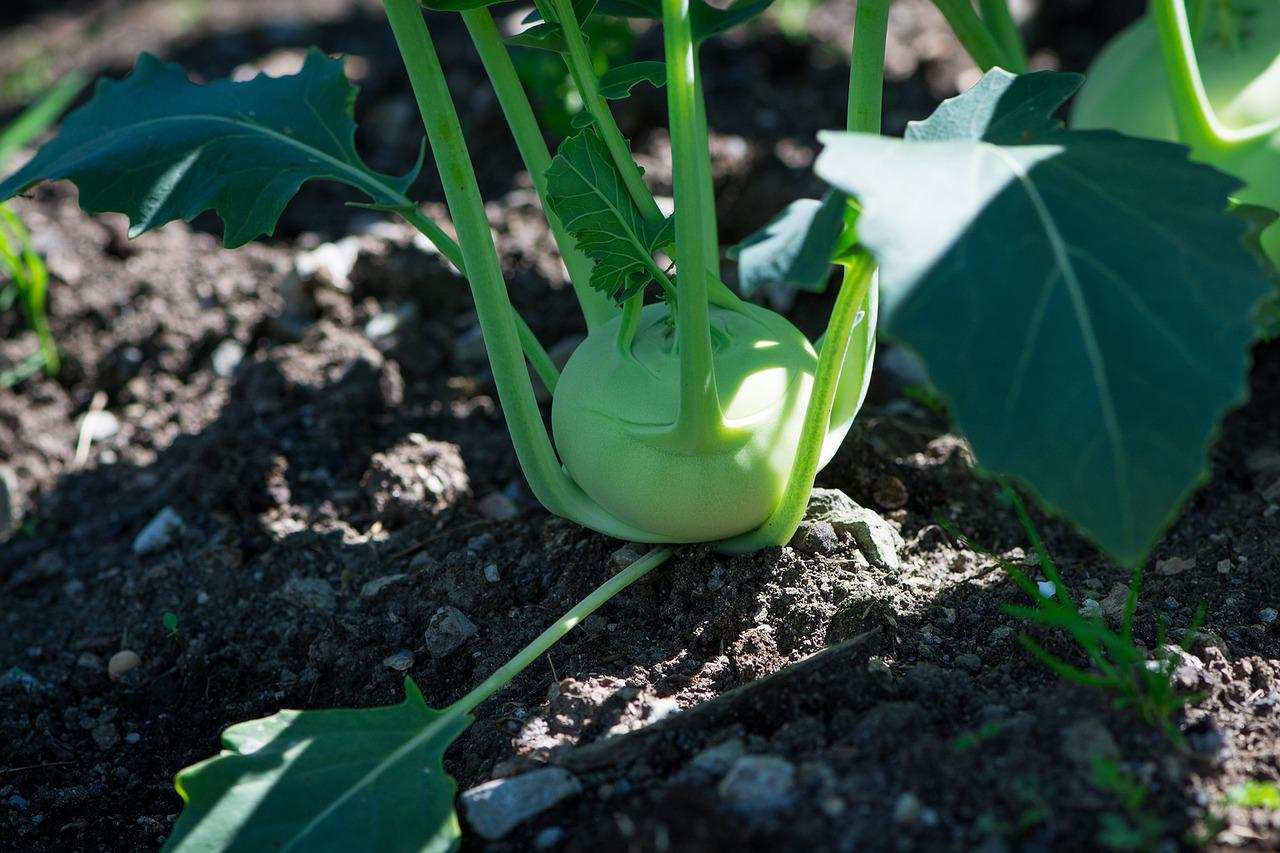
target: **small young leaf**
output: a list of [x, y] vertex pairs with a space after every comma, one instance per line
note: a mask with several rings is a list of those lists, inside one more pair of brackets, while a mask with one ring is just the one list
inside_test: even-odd
[[821, 177], [862, 202], [857, 236], [880, 262], [884, 329], [917, 350], [986, 469], [1018, 477], [1114, 556], [1128, 564], [1141, 560], [1207, 471], [1207, 451], [1225, 409], [1243, 399], [1254, 308], [1271, 285], [1242, 242], [1246, 224], [1226, 211], [1237, 180], [1189, 160], [1184, 147], [1102, 131], [1068, 132], [1050, 116], [1082, 78], [1047, 72], [1014, 76], [996, 68], [968, 92], [945, 103], [930, 120], [909, 127], [906, 140], [828, 132], [815, 169]]
[[319, 179], [349, 184], [367, 194], [376, 205], [394, 209], [410, 204], [404, 193], [418, 171], [399, 178], [376, 173], [362, 163], [355, 149], [353, 107], [356, 90], [345, 77], [342, 60], [332, 60], [313, 47], [299, 75], [272, 78], [261, 75], [247, 82], [218, 81], [204, 86], [193, 84], [182, 69], [143, 53], [133, 73], [123, 81], [100, 83], [92, 100], [69, 116], [58, 134], [26, 166], [0, 184], [0, 200], [10, 198], [42, 180], [71, 179], [80, 189], [80, 205], [88, 212], [121, 212], [131, 217], [130, 237], [177, 219], [189, 220], [207, 210], [215, 210], [225, 222], [224, 245], [234, 248], [273, 230], [284, 208], [305, 181]]
[[[744, 23], [760, 15], [772, 4], [773, 0], [737, 0], [726, 8], [718, 8], [703, 0], [690, 0], [692, 25], [695, 42], [700, 42], [719, 33]], [[596, 8], [599, 13], [621, 17], [662, 20], [662, 0], [600, 0]]]
[[442, 770], [442, 753], [473, 720], [461, 712], [429, 709], [414, 682], [406, 678], [406, 700], [398, 705], [356, 710], [283, 711], [266, 718], [235, 724], [223, 732], [223, 753], [179, 772], [175, 783], [186, 804], [164, 849], [173, 853], [206, 851], [321, 850], [364, 850], [442, 853], [456, 849], [461, 835], [454, 808], [455, 781]]
[[665, 63], [660, 61], [639, 61], [620, 66], [609, 70], [600, 77], [600, 91], [603, 97], [613, 100], [625, 99], [634, 87], [642, 82], [647, 82], [656, 88], [662, 88], [666, 82], [666, 72]]
[[604, 144], [592, 129], [586, 129], [562, 143], [547, 173], [549, 204], [581, 249], [596, 261], [591, 280], [591, 285], [621, 301], [635, 294], [651, 281], [660, 280], [666, 275], [652, 258], [654, 252], [669, 248], [674, 242], [674, 217], [669, 217], [659, 224], [645, 220], [632, 200]]
[[849, 200], [844, 193], [832, 190], [825, 194], [823, 200], [802, 199], [792, 203], [762, 229], [728, 250], [728, 257], [739, 264], [739, 288], [748, 298], [770, 284], [782, 284], [802, 290], [817, 292], [824, 290], [830, 274], [833, 257], [845, 227], [844, 214]]

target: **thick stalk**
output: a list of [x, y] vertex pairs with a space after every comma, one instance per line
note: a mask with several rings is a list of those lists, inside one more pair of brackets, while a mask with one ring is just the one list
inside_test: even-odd
[[[409, 205], [397, 211], [403, 218], [429, 239], [441, 254], [452, 263], [466, 277], [465, 265], [459, 245], [415, 205]], [[560, 374], [553, 361], [522, 317], [512, 308], [518, 329], [520, 343], [525, 356], [548, 390], [553, 392]]]
[[1024, 42], [1010, 11], [1008, 0], [977, 0], [983, 20], [1003, 50], [1005, 59], [1010, 65], [1007, 70], [1021, 74], [1029, 69], [1029, 61]]
[[1195, 46], [1184, 0], [1151, 0], [1150, 10], [1157, 28], [1178, 126], [1180, 138], [1201, 156], [1215, 152], [1227, 152], [1263, 142], [1280, 128], [1280, 118], [1239, 130], [1226, 127], [1218, 119], [1206, 92], [1195, 55]]
[[674, 553], [670, 547], [656, 547], [615, 575], [591, 593], [478, 686], [448, 708], [447, 712], [469, 713], [494, 694], [545, 653], [560, 639], [606, 602], [666, 561]]
[[461, 12], [462, 17], [488, 75], [538, 197], [564, 262], [589, 330], [611, 320], [618, 311], [607, 295], [591, 287], [590, 282], [593, 263], [576, 245], [548, 204], [546, 174], [551, 165], [551, 156], [526, 93], [491, 15], [487, 8], [482, 7]]
[[422, 12], [415, 0], [384, 0], [384, 5], [401, 54], [435, 155], [447, 202], [460, 238], [461, 254], [502, 407], [516, 454], [534, 495], [549, 510], [611, 536], [634, 541], [652, 541], [654, 536], [617, 520], [588, 498], [561, 468], [540, 415], [521, 348], [515, 311], [510, 303], [479, 189], [458, 118]]
[[601, 94], [586, 42], [572, 5], [572, 0], [550, 0], [557, 21], [561, 27], [568, 47], [568, 53], [565, 58], [571, 75], [585, 107], [592, 116], [596, 129], [610, 154], [632, 199], [645, 220], [660, 222], [664, 218], [652, 194], [644, 183], [640, 170], [633, 158], [629, 145], [619, 129], [606, 100]]
[[692, 34], [689, 0], [663, 0], [663, 23], [667, 76], [669, 125], [672, 153], [675, 210], [677, 279], [676, 336], [680, 367], [680, 405], [673, 436], [675, 445], [681, 452], [698, 453], [716, 445], [722, 432], [722, 419], [715, 379], [707, 287], [708, 270], [715, 260], [706, 258], [706, 243], [703, 237], [704, 222], [713, 221], [704, 208], [713, 203], [702, 181], [710, 174], [709, 153], [698, 102], [698, 60]]
[[1014, 63], [1005, 56], [1003, 48], [972, 7], [971, 0], [934, 0], [934, 4], [944, 16], [956, 36], [975, 63], [985, 72], [996, 66], [1008, 67]]
[[[708, 202], [702, 206], [702, 238], [705, 263], [712, 280], [718, 281], [720, 277], [719, 261], [718, 226], [713, 175], [709, 147], [709, 127], [706, 114], [706, 104], [702, 78], [700, 74], [696, 78], [695, 102], [697, 107], [697, 124], [696, 135], [699, 140], [705, 141], [707, 148], [706, 155], [698, 157], [695, 162], [698, 168], [698, 182], [704, 197]], [[709, 294], [714, 303], [714, 294]]]
[[735, 554], [750, 553], [761, 548], [786, 544], [803, 518], [818, 470], [825, 438], [831, 418], [835, 393], [859, 308], [868, 298], [876, 262], [864, 252], [847, 267], [820, 353], [795, 459], [780, 502], [766, 522], [755, 530], [720, 543], [717, 547], [722, 553]]

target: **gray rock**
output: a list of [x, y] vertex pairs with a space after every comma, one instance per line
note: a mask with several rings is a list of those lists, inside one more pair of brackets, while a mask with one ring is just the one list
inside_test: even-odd
[[1268, 607], [1259, 611], [1258, 616], [1260, 622], [1265, 625], [1269, 625], [1276, 622], [1278, 617], [1280, 617], [1280, 612], [1276, 608]]
[[336, 607], [337, 594], [329, 582], [320, 578], [308, 578], [292, 577], [286, 581], [281, 590], [281, 594], [287, 599], [296, 604], [315, 610], [324, 612], [331, 611]]
[[1062, 756], [1084, 772], [1089, 772], [1097, 760], [1112, 760], [1119, 757], [1120, 751], [1114, 739], [1104, 724], [1096, 718], [1086, 717], [1067, 726], [1062, 732], [1059, 746]]
[[171, 506], [166, 506], [138, 533], [132, 544], [132, 552], [139, 556], [144, 556], [160, 552], [169, 547], [185, 528], [185, 523], [179, 514]]
[[519, 514], [519, 509], [510, 499], [500, 492], [494, 492], [487, 495], [477, 503], [477, 509], [487, 518], [497, 521], [506, 521], [516, 518]]
[[757, 813], [778, 811], [790, 805], [795, 797], [795, 769], [789, 761], [777, 756], [750, 755], [738, 758], [718, 786], [718, 791], [721, 798], [730, 809], [744, 813]]
[[790, 543], [793, 548], [808, 554], [830, 554], [839, 548], [839, 540], [832, 525], [825, 521], [807, 521], [801, 522]]
[[823, 521], [829, 523], [836, 532], [850, 534], [867, 560], [877, 567], [897, 571], [900, 567], [899, 550], [904, 547], [904, 541], [896, 529], [875, 512], [859, 505], [838, 489], [814, 489], [810, 496], [806, 518], [812, 521]]
[[114, 724], [110, 723], [105, 723], [97, 726], [92, 730], [91, 734], [92, 738], [97, 746], [104, 750], [110, 749], [119, 743], [120, 737]]
[[412, 668], [415, 661], [415, 657], [412, 651], [406, 650], [401, 650], [396, 652], [384, 659], [383, 665], [389, 668], [400, 672], [404, 672]]
[[568, 798], [578, 795], [582, 791], [581, 783], [571, 774], [562, 768], [550, 767], [537, 770], [518, 776], [496, 779], [465, 791], [460, 798], [463, 814], [476, 833], [487, 840], [499, 840], [517, 826]]
[[496, 564], [491, 563], [484, 565], [483, 573], [487, 583], [497, 583], [501, 581], [501, 572]]
[[364, 598], [371, 598], [375, 597], [385, 589], [395, 583], [409, 576], [404, 573], [397, 573], [372, 579], [364, 583], [361, 588], [360, 595]]
[[244, 358], [245, 352], [244, 347], [234, 339], [229, 338], [222, 341], [214, 350], [211, 357], [213, 371], [218, 377], [227, 378], [232, 376]]
[[955, 658], [954, 662], [957, 667], [969, 673], [976, 673], [981, 670], [982, 664], [981, 658], [974, 654], [961, 654]]
[[634, 563], [645, 555], [646, 551], [643, 546], [633, 543], [627, 543], [613, 552], [610, 558], [615, 568], [620, 570], [628, 568]]
[[457, 650], [472, 636], [477, 632], [476, 626], [459, 610], [449, 605], [438, 609], [432, 617], [424, 639], [429, 652], [436, 658], [442, 658]]
[[723, 742], [699, 752], [690, 762], [689, 766], [693, 769], [717, 778], [726, 774], [744, 754], [745, 748], [742, 741], [735, 738]]
[[565, 836], [565, 830], [561, 827], [547, 827], [537, 833], [533, 841], [535, 849], [540, 850], [549, 850], [558, 846], [563, 840]]

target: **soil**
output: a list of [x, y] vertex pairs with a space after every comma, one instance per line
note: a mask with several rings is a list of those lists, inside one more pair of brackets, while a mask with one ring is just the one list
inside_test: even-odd
[[[126, 240], [119, 219], [84, 217], [69, 187], [55, 185], [16, 203], [54, 273], [50, 314], [65, 363], [58, 380], [36, 377], [0, 394], [0, 650], [0, 849], [32, 851], [157, 849], [182, 808], [170, 781], [177, 770], [215, 752], [223, 727], [281, 709], [394, 704], [410, 675], [435, 707], [456, 699], [611, 573], [621, 544], [546, 514], [528, 495], [506, 435], [463, 282], [403, 228], [335, 204], [340, 191], [308, 187], [271, 241], [224, 253], [204, 220]], [[1213, 453], [1213, 474], [1154, 553], [1135, 620], [1134, 639], [1168, 661], [1188, 702], [1172, 739], [1104, 691], [1071, 685], [1031, 658], [1017, 639], [1026, 631], [1067, 662], [1085, 663], [1064, 636], [1022, 624], [1001, 609], [1024, 598], [993, 560], [956, 540], [944, 520], [1043, 580], [1018, 521], [941, 414], [905, 391], [912, 377], [886, 347], [868, 406], [818, 485], [842, 490], [883, 515], [904, 537], [898, 570], [874, 567], [850, 539], [807, 533], [788, 546], [732, 559], [691, 547], [599, 611], [487, 704], [445, 759], [462, 789], [552, 763], [576, 775], [583, 792], [490, 843], [463, 828], [468, 850], [821, 850], [1278, 849], [1280, 811], [1229, 805], [1233, 787], [1280, 776], [1280, 346], [1255, 349], [1251, 402], [1229, 417]], [[215, 3], [193, 22], [174, 24], [171, 4], [141, 1], [14, 6], [0, 48], [38, 37], [49, 53], [115, 75], [144, 47], [212, 78], [244, 66], [283, 68], [311, 41], [352, 54], [361, 82], [362, 146], [375, 168], [399, 168], [414, 155], [413, 111], [374, 2], [257, 0]], [[808, 187], [815, 129], [840, 123], [846, 5], [819, 5], [798, 34], [763, 25], [708, 49], [709, 91], [724, 239], [743, 236]], [[525, 178], [513, 175], [493, 99], [476, 93], [459, 104], [477, 148], [513, 298], [540, 337], [566, 351], [582, 331]], [[973, 75], [925, 3], [903, 0], [890, 47], [889, 129], [922, 114]], [[1029, 26], [1038, 64], [1079, 68], [1140, 4], [1072, 1], [1036, 13]], [[1117, 617], [1128, 577], [1059, 521], [1035, 518], [1070, 590]], [[620, 116], [660, 193], [670, 190], [659, 94], [640, 98]], [[484, 91], [457, 24], [442, 19], [437, 31], [458, 92]], [[0, 315], [0, 370], [21, 362], [35, 347], [19, 317]], [[476, 629], [456, 645], [426, 639], [440, 608], [458, 609]], [[808, 331], [821, 321], [825, 301], [802, 296], [793, 316]], [[1135, 799], [1098, 782], [1098, 760], [1121, 772]], [[175, 519], [167, 537], [138, 537], [156, 518]], [[1165, 626], [1190, 652], [1160, 649]], [[428, 202], [439, 195], [428, 174], [415, 191]], [[652, 31], [638, 36], [638, 53], [657, 49]], [[770, 781], [751, 788], [744, 766]]]

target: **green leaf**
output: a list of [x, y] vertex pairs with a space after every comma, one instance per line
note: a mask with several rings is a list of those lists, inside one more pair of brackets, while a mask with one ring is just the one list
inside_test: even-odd
[[1065, 515], [1112, 555], [1129, 564], [1142, 559], [1207, 472], [1207, 452], [1224, 411], [1244, 398], [1253, 309], [1270, 284], [1243, 244], [1245, 224], [1226, 210], [1239, 181], [1188, 159], [1183, 147], [1103, 131], [1069, 132], [1050, 116], [1082, 78], [1046, 72], [1015, 77], [996, 68], [970, 91], [945, 103], [930, 120], [909, 127], [906, 140], [828, 132], [815, 170], [829, 183], [861, 200], [858, 237], [881, 263], [881, 318], [887, 332], [918, 351], [985, 469], [1022, 479], [1045, 504]]
[[660, 61], [639, 61], [620, 66], [609, 70], [600, 77], [600, 90], [603, 97], [613, 100], [619, 100], [628, 97], [632, 89], [641, 82], [647, 82], [656, 88], [662, 88], [666, 82], [665, 63]]
[[844, 215], [849, 202], [847, 196], [841, 192], [829, 191], [822, 200], [804, 199], [793, 202], [762, 229], [728, 250], [728, 257], [739, 264], [739, 286], [744, 295], [751, 297], [769, 284], [781, 284], [799, 289], [816, 292], [824, 290], [828, 281], [835, 252], [845, 228]]
[[418, 169], [399, 179], [376, 173], [363, 164], [355, 150], [353, 108], [356, 90], [344, 76], [342, 60], [332, 60], [313, 47], [300, 74], [275, 79], [261, 75], [247, 82], [218, 81], [204, 86], [193, 84], [182, 69], [143, 53], [133, 73], [123, 81], [99, 83], [93, 100], [67, 117], [59, 133], [26, 166], [0, 184], [0, 199], [8, 199], [42, 180], [70, 179], [80, 188], [80, 204], [88, 212], [121, 212], [131, 219], [130, 237], [177, 219], [189, 220], [207, 210], [215, 210], [225, 222], [224, 245], [234, 248], [273, 230], [284, 208], [305, 181], [319, 179], [349, 184], [367, 194], [376, 205], [395, 209], [410, 204], [404, 193]]
[[621, 301], [635, 294], [651, 281], [660, 280], [664, 273], [653, 260], [653, 253], [670, 247], [674, 242], [674, 216], [659, 223], [645, 220], [631, 198], [604, 144], [592, 129], [585, 129], [562, 143], [547, 173], [549, 205], [575, 240], [579, 248], [595, 260], [591, 285]]
[[[692, 28], [695, 42], [699, 42], [746, 22], [760, 15], [772, 4], [773, 0], [738, 0], [725, 9], [719, 9], [702, 0], [690, 0]], [[602, 14], [630, 18], [662, 20], [662, 0], [600, 0], [595, 10]]]
[[495, 5], [505, 2], [507, 0], [419, 0], [420, 5], [429, 11], [442, 12], [463, 12]]
[[[568, 46], [563, 35], [562, 27], [554, 15], [549, 21], [545, 21], [540, 11], [535, 8], [521, 22], [527, 24], [531, 23], [535, 25], [503, 40], [508, 45], [528, 47], [559, 53], [568, 53]], [[584, 24], [596, 5], [597, 0], [573, 0], [572, 6], [579, 25]], [[459, 2], [468, 2], [468, 0], [459, 0]]]
[[223, 734], [223, 753], [179, 772], [175, 784], [186, 805], [164, 849], [173, 853], [282, 850], [341, 851], [369, 850], [438, 853], [455, 850], [461, 836], [453, 804], [457, 786], [442, 768], [443, 751], [473, 720], [459, 711], [429, 709], [414, 682], [405, 679], [406, 699], [399, 705], [357, 710], [282, 711], [267, 718], [232, 725]]

